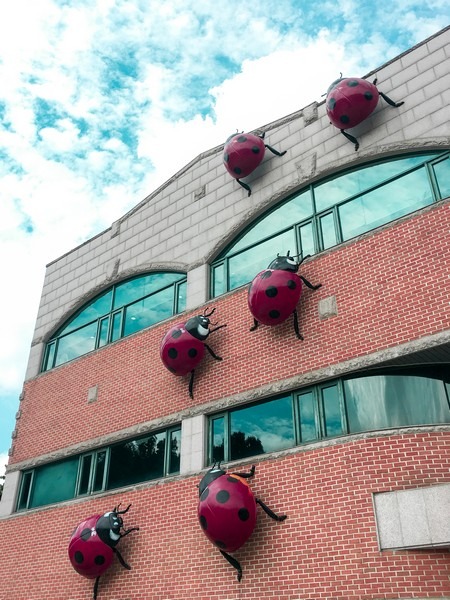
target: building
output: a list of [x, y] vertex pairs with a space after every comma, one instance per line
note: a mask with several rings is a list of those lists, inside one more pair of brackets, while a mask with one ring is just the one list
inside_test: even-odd
[[[107, 230], [48, 265], [9, 460], [0, 512], [0, 552], [4, 574], [0, 595], [11, 600], [83, 600], [92, 596], [92, 583], [74, 572], [66, 553], [73, 528], [86, 517], [132, 503], [124, 523], [141, 528], [121, 541], [120, 551], [133, 570], [125, 572], [117, 561], [101, 579], [98, 599], [349, 599], [354, 600], [450, 598], [450, 407], [450, 202], [450, 28], [446, 28], [365, 77], [370, 81], [377, 75], [379, 89], [405, 105], [394, 109], [381, 99], [372, 115], [353, 131], [361, 143], [358, 152], [329, 122], [323, 100], [262, 128], [270, 145], [287, 153], [281, 157], [269, 154], [249, 178], [251, 197], [225, 172], [221, 146], [199, 156]], [[235, 555], [243, 567], [243, 581], [203, 534], [197, 520], [198, 482], [214, 460], [222, 460], [232, 472], [257, 466], [251, 489], [273, 510], [289, 518], [276, 524], [260, 508], [255, 533]], [[303, 292], [298, 308], [302, 341], [295, 336], [291, 319], [275, 327], [263, 326], [249, 332], [253, 319], [247, 307], [247, 283], [279, 253], [312, 254], [299, 268], [302, 275], [322, 288]], [[172, 326], [214, 309], [214, 322], [228, 326], [211, 334], [208, 343], [223, 362], [206, 355], [196, 370], [193, 398], [189, 397], [187, 377], [175, 377], [160, 361], [160, 342]]]

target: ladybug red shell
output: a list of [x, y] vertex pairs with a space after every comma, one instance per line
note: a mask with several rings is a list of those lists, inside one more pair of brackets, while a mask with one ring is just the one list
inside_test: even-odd
[[237, 133], [229, 137], [226, 142], [224, 148], [223, 159], [224, 165], [230, 175], [237, 180], [239, 184], [247, 190], [250, 197], [252, 189], [246, 184], [239, 180], [248, 176], [259, 166], [263, 159], [265, 154], [265, 148], [267, 148], [274, 154], [281, 157], [286, 152], [279, 152], [270, 146], [264, 143], [265, 132], [260, 135], [249, 133]]
[[387, 96], [378, 90], [376, 86], [376, 78], [372, 83], [366, 80], [359, 78], [340, 78], [332, 83], [328, 89], [326, 101], [326, 108], [327, 114], [332, 124], [339, 129], [351, 141], [355, 144], [355, 150], [359, 149], [359, 143], [354, 137], [344, 131], [346, 129], [355, 127], [371, 115], [377, 105], [380, 96], [384, 99], [392, 106], [396, 107], [401, 106], [404, 102], [396, 103]]
[[68, 552], [70, 561], [73, 567], [79, 574], [91, 579], [94, 579], [102, 575], [110, 566], [113, 560], [114, 553], [112, 547], [104, 543], [97, 534], [96, 527], [97, 523], [102, 516], [99, 514], [90, 517], [79, 524], [72, 535], [69, 545]]
[[195, 369], [203, 358], [206, 349], [215, 360], [222, 361], [221, 357], [217, 356], [205, 341], [211, 333], [226, 326], [227, 325], [221, 325], [210, 330], [210, 317], [216, 309], [212, 309], [211, 311], [191, 318], [186, 323], [178, 323], [169, 329], [162, 341], [160, 347], [160, 357], [165, 367], [173, 374], [179, 376], [183, 376], [189, 373], [191, 374], [189, 385], [189, 394], [193, 398], [193, 386]]
[[258, 503], [273, 520], [282, 521], [286, 519], [286, 515], [278, 516], [260, 500], [254, 496], [246, 480], [255, 474], [255, 465], [246, 473], [228, 473], [219, 466], [214, 465], [205, 475], [199, 485], [199, 494], [198, 517], [201, 528], [207, 537], [220, 551], [224, 557], [237, 571], [238, 581], [242, 576], [242, 569], [237, 559], [229, 555], [229, 552], [234, 552], [244, 545], [252, 534], [256, 524], [256, 507]]
[[321, 284], [313, 285], [302, 276], [296, 273], [302, 261], [298, 262], [295, 257], [291, 257], [288, 252], [287, 256], [279, 256], [264, 270], [257, 274], [250, 285], [248, 292], [248, 307], [254, 318], [254, 324], [251, 328], [251, 331], [255, 330], [260, 322], [269, 326], [274, 326], [284, 322], [293, 314], [294, 318], [294, 328], [297, 338], [302, 339], [298, 326], [298, 317], [296, 307], [302, 293], [302, 283], [314, 290], [321, 288]]

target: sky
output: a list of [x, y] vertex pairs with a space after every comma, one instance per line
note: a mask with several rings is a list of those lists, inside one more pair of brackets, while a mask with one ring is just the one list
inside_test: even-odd
[[0, 260], [2, 280], [0, 303], [2, 341], [0, 348], [0, 476], [4, 470], [19, 403], [45, 272], [45, 265], [105, 229], [202, 152], [222, 144], [235, 131], [252, 131], [319, 100], [338, 75], [361, 77], [450, 24], [449, 0], [394, 0], [387, 5], [371, 0], [260, 0], [247, 4], [233, 0], [54, 0], [2, 0], [0, 27]]

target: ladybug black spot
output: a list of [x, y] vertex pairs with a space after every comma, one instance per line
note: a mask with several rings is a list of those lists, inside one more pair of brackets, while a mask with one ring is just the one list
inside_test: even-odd
[[328, 106], [329, 110], [333, 110], [335, 108], [336, 102], [335, 98], [330, 98], [328, 102]]
[[249, 516], [249, 511], [245, 508], [241, 508], [238, 512], [238, 516], [241, 521], [245, 521], [248, 520]]
[[193, 348], [190, 348], [188, 351], [188, 355], [190, 358], [194, 358], [197, 354], [197, 349]]
[[350, 120], [349, 116], [345, 115], [342, 115], [340, 118], [341, 123], [346, 124], [348, 124]]
[[207, 521], [205, 517], [206, 516], [201, 515], [200, 518], [200, 522], [201, 526], [205, 531], [207, 528]]
[[239, 143], [243, 143], [247, 141], [247, 140], [246, 136], [239, 136], [237, 140]]
[[175, 339], [179, 338], [182, 334], [182, 333], [181, 329], [177, 329], [174, 331], [173, 332], [171, 337]]
[[258, 154], [260, 152], [260, 148], [258, 146], [254, 146], [252, 147], [252, 151], [254, 154]]
[[267, 296], [270, 298], [277, 296], [278, 292], [277, 288], [274, 286], [269, 286], [265, 291], [266, 296]]
[[220, 504], [224, 504], [229, 500], [230, 496], [229, 492], [225, 490], [220, 490], [216, 495], [216, 499]]
[[271, 310], [269, 313], [269, 317], [273, 319], [276, 319], [280, 317], [280, 312], [277, 310]]
[[218, 547], [222, 549], [224, 549], [226, 548], [226, 544], [222, 541], [218, 540], [215, 540], [214, 544]]
[[82, 564], [84, 560], [84, 556], [83, 556], [82, 552], [78, 551], [76, 551], [74, 555], [74, 559], [77, 564]]
[[364, 94], [364, 98], [369, 101], [372, 100], [373, 96], [373, 94], [371, 92], [367, 91]]
[[270, 271], [265, 271], [261, 273], [260, 278], [262, 279], [266, 279], [272, 276], [272, 271], [268, 270]]
[[103, 565], [105, 562], [105, 557], [102, 555], [97, 555], [94, 560], [94, 563], [97, 565]]
[[80, 537], [82, 540], [87, 541], [91, 536], [91, 529], [87, 528], [81, 532]]
[[235, 174], [240, 175], [242, 173], [242, 169], [238, 167], [236, 167], [233, 169], [234, 173], [237, 173]]
[[293, 280], [288, 280], [287, 285], [287, 287], [291, 290], [292, 290], [296, 289], [297, 285], [295, 281]]
[[172, 359], [173, 359], [177, 358], [178, 354], [177, 350], [173, 347], [168, 350], [168, 356]]
[[203, 491], [201, 495], [201, 496], [200, 500], [203, 501], [208, 497], [210, 491], [208, 487], [206, 487]]
[[226, 153], [224, 155], [224, 162], [228, 163], [227, 162], [229, 161], [229, 155], [230, 154]]
[[347, 82], [347, 86], [351, 87], [355, 87], [359, 85], [359, 82], [355, 80], [350, 80]]

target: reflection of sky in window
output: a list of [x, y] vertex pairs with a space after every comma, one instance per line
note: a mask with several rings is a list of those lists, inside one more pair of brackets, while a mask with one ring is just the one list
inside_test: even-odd
[[317, 439], [317, 434], [315, 414], [315, 401], [312, 391], [299, 395], [298, 400], [300, 423], [300, 430], [301, 442], [305, 442]]
[[316, 206], [316, 210], [319, 212], [361, 192], [370, 188], [413, 167], [422, 163], [426, 160], [430, 160], [434, 155], [424, 155], [397, 160], [393, 160], [389, 162], [376, 165], [371, 165], [341, 176], [319, 185], [315, 186], [314, 191]]
[[323, 409], [324, 414], [325, 434], [328, 437], [342, 434], [343, 432], [341, 416], [339, 394], [337, 386], [333, 386], [322, 389]]
[[116, 286], [114, 301], [114, 309], [119, 308], [146, 296], [187, 276], [185, 274], [173, 273], [169, 272], [167, 273], [154, 273], [133, 279]]
[[125, 323], [123, 336], [126, 336], [131, 334], [171, 316], [173, 307], [173, 288], [171, 287], [149, 297], [134, 303], [126, 308]]
[[[270, 236], [290, 225], [293, 225], [311, 216], [312, 214], [312, 208], [311, 195], [309, 189], [282, 205], [262, 219], [233, 246], [228, 250], [227, 255], [254, 244], [260, 240]], [[280, 252], [288, 251], [280, 249]]]
[[87, 323], [94, 321], [110, 312], [111, 308], [111, 298], [112, 292], [111, 290], [92, 301], [89, 305], [85, 306], [81, 312], [64, 327], [60, 334], [69, 332]]
[[438, 185], [441, 199], [450, 196], [450, 158], [446, 158], [433, 166]]
[[97, 321], [61, 338], [58, 343], [58, 349], [55, 366], [71, 360], [88, 352], [94, 350], [95, 346], [97, 330]]
[[344, 381], [344, 386], [350, 432], [356, 432], [391, 427], [450, 422], [450, 412], [447, 401], [443, 381], [428, 378], [408, 376], [375, 376]]
[[295, 444], [294, 431], [291, 396], [235, 411], [230, 414], [230, 425], [231, 433], [238, 431], [245, 433], [246, 437], [253, 436], [261, 441], [263, 447], [265, 452], [269, 452], [291, 447]]
[[432, 203], [432, 194], [427, 175], [425, 169], [421, 169], [403, 177], [343, 205], [339, 209], [343, 239], [348, 239], [395, 219], [403, 215]]
[[280, 235], [254, 247], [243, 253], [229, 259], [229, 281], [230, 289], [234, 288], [249, 282], [260, 271], [266, 268], [276, 257], [277, 253], [284, 254], [289, 250], [292, 255], [297, 254], [293, 228]]

